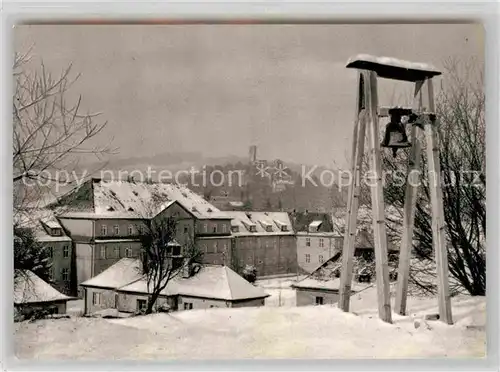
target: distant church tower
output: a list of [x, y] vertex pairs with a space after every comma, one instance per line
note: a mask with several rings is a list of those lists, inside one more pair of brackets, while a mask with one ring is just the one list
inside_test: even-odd
[[257, 159], [256, 154], [257, 156], [257, 146], [253, 145], [249, 147], [249, 160], [250, 164], [253, 164]]

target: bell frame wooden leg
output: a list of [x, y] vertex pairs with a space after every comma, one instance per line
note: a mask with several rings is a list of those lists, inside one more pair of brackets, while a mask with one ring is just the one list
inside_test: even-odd
[[349, 312], [351, 291], [353, 264], [357, 223], [360, 189], [360, 179], [359, 174], [361, 170], [364, 149], [366, 121], [365, 119], [366, 91], [364, 82], [364, 78], [360, 72], [358, 75], [358, 87], [355, 125], [353, 133], [353, 143], [351, 159], [351, 177], [348, 192], [347, 225], [344, 236], [342, 259], [342, 268], [340, 280], [339, 299], [338, 304], [339, 308], [346, 312]]
[[373, 222], [376, 268], [376, 283], [378, 298], [378, 310], [380, 319], [388, 323], [392, 323], [390, 296], [387, 241], [383, 192], [382, 171], [378, 115], [377, 74], [371, 70], [370, 72], [364, 72], [365, 76], [365, 80], [369, 93], [367, 102], [370, 130], [370, 146], [371, 170], [375, 177], [375, 183], [370, 185], [372, 198]]
[[[441, 186], [439, 154], [436, 123], [426, 119], [425, 126], [425, 132], [427, 148], [428, 166], [432, 213], [432, 226], [433, 244], [435, 256], [437, 276], [438, 299], [440, 320], [448, 324], [453, 324], [450, 298], [448, 277], [449, 273], [445, 231], [445, 225], [443, 203]], [[431, 79], [427, 79], [427, 85], [428, 89], [429, 111], [435, 113], [434, 100], [433, 83]]]
[[[417, 199], [420, 165], [421, 148], [420, 141], [420, 134], [421, 130], [417, 125], [413, 124], [411, 130], [411, 145], [408, 163], [408, 172], [406, 182], [403, 222], [403, 231], [399, 257], [398, 270], [398, 279], [395, 306], [395, 311], [401, 315], [406, 315], [406, 309], [408, 286], [410, 267], [410, 260], [412, 247], [414, 226], [416, 205]], [[413, 104], [413, 110], [419, 112], [422, 108], [422, 91], [423, 81], [419, 81], [415, 83], [415, 88]]]

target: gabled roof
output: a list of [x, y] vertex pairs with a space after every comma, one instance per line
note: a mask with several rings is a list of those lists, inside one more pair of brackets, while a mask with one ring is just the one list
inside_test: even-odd
[[114, 289], [126, 285], [142, 278], [142, 266], [140, 260], [133, 258], [123, 258], [96, 276], [80, 284], [83, 286], [107, 288], [112, 288]]
[[331, 215], [327, 213], [311, 212], [295, 212], [291, 214], [291, 222], [292, 220], [294, 230], [298, 232], [303, 231], [309, 231], [310, 224], [315, 224], [319, 232], [330, 232], [334, 231], [332, 221]]
[[[289, 216], [286, 212], [255, 212], [233, 211], [228, 211], [223, 213], [226, 213], [231, 219], [231, 226], [238, 227], [238, 231], [232, 231], [232, 235], [237, 236], [262, 235], [292, 235], [294, 234]], [[288, 231], [282, 231], [281, 226], [286, 226]], [[254, 226], [255, 232], [250, 232], [250, 226]], [[269, 231], [263, 226], [268, 226]]]
[[[48, 209], [40, 208], [33, 208], [35, 209], [19, 210], [14, 213], [14, 223], [21, 228], [32, 229], [38, 242], [56, 242], [65, 241], [70, 242], [71, 238], [66, 235], [64, 230], [52, 211]], [[50, 235], [47, 229], [54, 229], [61, 229], [61, 235], [55, 236]]]
[[[189, 278], [185, 278], [178, 276], [170, 281], [165, 289], [161, 294], [169, 296], [176, 295], [180, 295], [198, 297], [222, 300], [232, 301], [262, 298], [269, 296], [261, 289], [253, 285], [226, 266], [214, 265], [204, 265], [199, 272]], [[147, 279], [143, 278], [117, 290], [121, 292], [148, 293]]]
[[[319, 280], [312, 277], [308, 277], [292, 285], [293, 288], [310, 289], [320, 289], [334, 291], [338, 291], [340, 288], [340, 278], [337, 278], [325, 280]], [[361, 283], [353, 281], [351, 287], [351, 291], [358, 292], [369, 287], [373, 286], [373, 283]]]
[[159, 213], [176, 201], [197, 218], [223, 218], [218, 209], [207, 201], [200, 195], [195, 193], [185, 186], [177, 184], [115, 180], [110, 181], [98, 179], [92, 179], [60, 198], [59, 208], [65, 216], [74, 217], [79, 215], [83, 218], [88, 218], [88, 215], [94, 215], [98, 217], [109, 218], [151, 218]]
[[24, 304], [59, 301], [66, 300], [72, 300], [75, 299], [63, 294], [58, 291], [49, 284], [32, 272], [28, 270], [25, 270], [20, 272], [14, 281], [14, 304]]
[[[249, 299], [263, 298], [269, 296], [263, 290], [251, 284], [228, 267], [219, 265], [203, 265], [197, 273], [188, 278], [184, 278], [180, 275], [172, 279], [168, 284], [162, 294], [167, 296], [178, 295], [190, 296], [224, 300], [233, 301]], [[148, 294], [148, 287], [146, 278], [140, 274], [141, 263], [139, 259], [132, 259], [128, 258], [121, 260], [97, 276], [83, 283], [81, 285], [103, 288], [113, 288], [120, 292], [141, 293]]]

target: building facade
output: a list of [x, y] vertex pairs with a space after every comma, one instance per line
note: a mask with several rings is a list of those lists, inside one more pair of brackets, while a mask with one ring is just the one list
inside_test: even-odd
[[337, 253], [342, 251], [343, 237], [333, 232], [297, 232], [296, 234], [298, 266], [307, 273], [311, 273], [329, 259]]
[[[122, 258], [138, 258], [141, 252], [140, 236], [150, 221], [157, 219], [172, 217], [176, 220], [176, 240], [183, 248], [194, 245], [202, 251], [204, 262], [212, 264], [223, 264], [228, 261], [231, 239], [230, 218], [188, 188], [178, 185], [148, 182], [120, 181], [106, 181], [98, 179], [91, 179], [61, 198], [50, 207], [54, 209], [59, 220], [73, 241], [75, 247], [76, 279], [78, 285], [104, 271]], [[79, 296], [84, 294], [79, 287]]]
[[343, 235], [334, 230], [331, 216], [325, 213], [312, 213], [306, 212], [295, 212], [291, 214], [291, 218], [296, 234], [297, 257], [299, 269], [305, 273], [311, 273], [328, 260], [342, 250], [343, 242]]
[[[161, 293], [154, 307], [168, 307], [170, 311], [179, 311], [214, 308], [243, 307], [249, 307], [264, 306], [267, 294], [261, 289], [250, 284], [227, 266], [217, 265], [204, 265], [190, 276], [180, 275], [172, 279]], [[108, 309], [116, 309], [119, 313], [132, 314], [146, 310], [149, 294], [147, 282], [141, 271], [141, 265], [139, 260], [126, 258], [121, 260], [95, 277], [83, 283], [85, 306], [85, 314], [93, 314]]]
[[230, 211], [226, 212], [231, 218], [232, 241], [231, 248], [231, 267], [240, 274], [247, 265], [255, 266], [259, 277], [272, 275], [297, 274], [297, 254], [295, 236], [288, 214], [284, 212], [248, 212]]

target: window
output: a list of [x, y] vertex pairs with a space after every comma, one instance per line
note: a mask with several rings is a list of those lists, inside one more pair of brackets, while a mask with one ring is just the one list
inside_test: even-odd
[[172, 255], [175, 256], [180, 256], [181, 254], [181, 247], [179, 246], [175, 246], [173, 247], [173, 251]]
[[62, 229], [58, 228], [52, 228], [51, 231], [52, 235], [55, 236], [61, 236], [62, 234]]
[[335, 241], [335, 247], [338, 249], [342, 249], [343, 243], [343, 238], [336, 238]]
[[184, 226], [184, 234], [188, 234], [189, 232], [188, 226]]
[[115, 258], [120, 258], [120, 248], [119, 246], [115, 246], [114, 248], [114, 252]]
[[225, 233], [227, 232], [227, 228], [226, 224], [222, 224], [222, 232]]
[[138, 299], [137, 302], [137, 310], [140, 311], [145, 311], [147, 306], [147, 300], [142, 299]]
[[128, 228], [128, 235], [133, 235], [133, 225], [129, 225]]
[[107, 234], [107, 225], [102, 225], [101, 228], [101, 234], [102, 236], [106, 236]]
[[119, 232], [119, 227], [118, 225], [114, 225], [113, 230], [114, 230], [114, 234], [117, 235], [119, 235], [120, 231]]
[[118, 308], [118, 301], [119, 297], [118, 294], [115, 294], [115, 308]]
[[310, 263], [310, 254], [305, 254], [305, 261], [306, 263]]
[[317, 296], [316, 299], [316, 305], [322, 305], [324, 304], [323, 297], [319, 296]]
[[65, 281], [69, 281], [69, 269], [67, 268], [63, 268], [61, 271], [62, 280]]
[[217, 233], [217, 225], [216, 225], [214, 226], [213, 227], [213, 233]]
[[92, 300], [93, 305], [100, 305], [101, 303], [101, 294], [99, 293], [94, 292], [93, 295], [93, 302]]
[[132, 257], [132, 249], [130, 247], [126, 247], [125, 249], [125, 253], [126, 257]]
[[228, 248], [227, 243], [224, 243], [224, 252], [227, 252], [228, 250]]
[[325, 239], [321, 238], [319, 240], [319, 247], [322, 248], [324, 247], [324, 240]]
[[319, 263], [323, 263], [324, 261], [324, 259], [322, 255], [319, 255]]
[[218, 247], [218, 243], [219, 242], [215, 241], [213, 247], [214, 245], [214, 252], [217, 253], [219, 252]]
[[49, 271], [49, 279], [52, 281], [56, 280], [55, 279], [54, 269], [51, 268]]
[[66, 244], [63, 248], [63, 257], [67, 258], [68, 256], [69, 258], [69, 246], [67, 245]]
[[191, 303], [185, 302], [184, 305], [184, 310], [189, 310], [193, 309], [193, 303]]
[[204, 224], [204, 232], [207, 232], [208, 231], [208, 227], [207, 224]]
[[47, 252], [49, 257], [52, 258], [53, 258], [53, 248], [49, 246], [48, 248], [47, 246]]
[[206, 245], [207, 249], [206, 247], [206, 253], [215, 253], [213, 249], [214, 246], [211, 244], [207, 243]]
[[310, 238], [306, 238], [306, 246], [309, 247], [310, 247], [311, 243]]
[[104, 245], [100, 247], [100, 255], [101, 259], [106, 259], [106, 246]]

